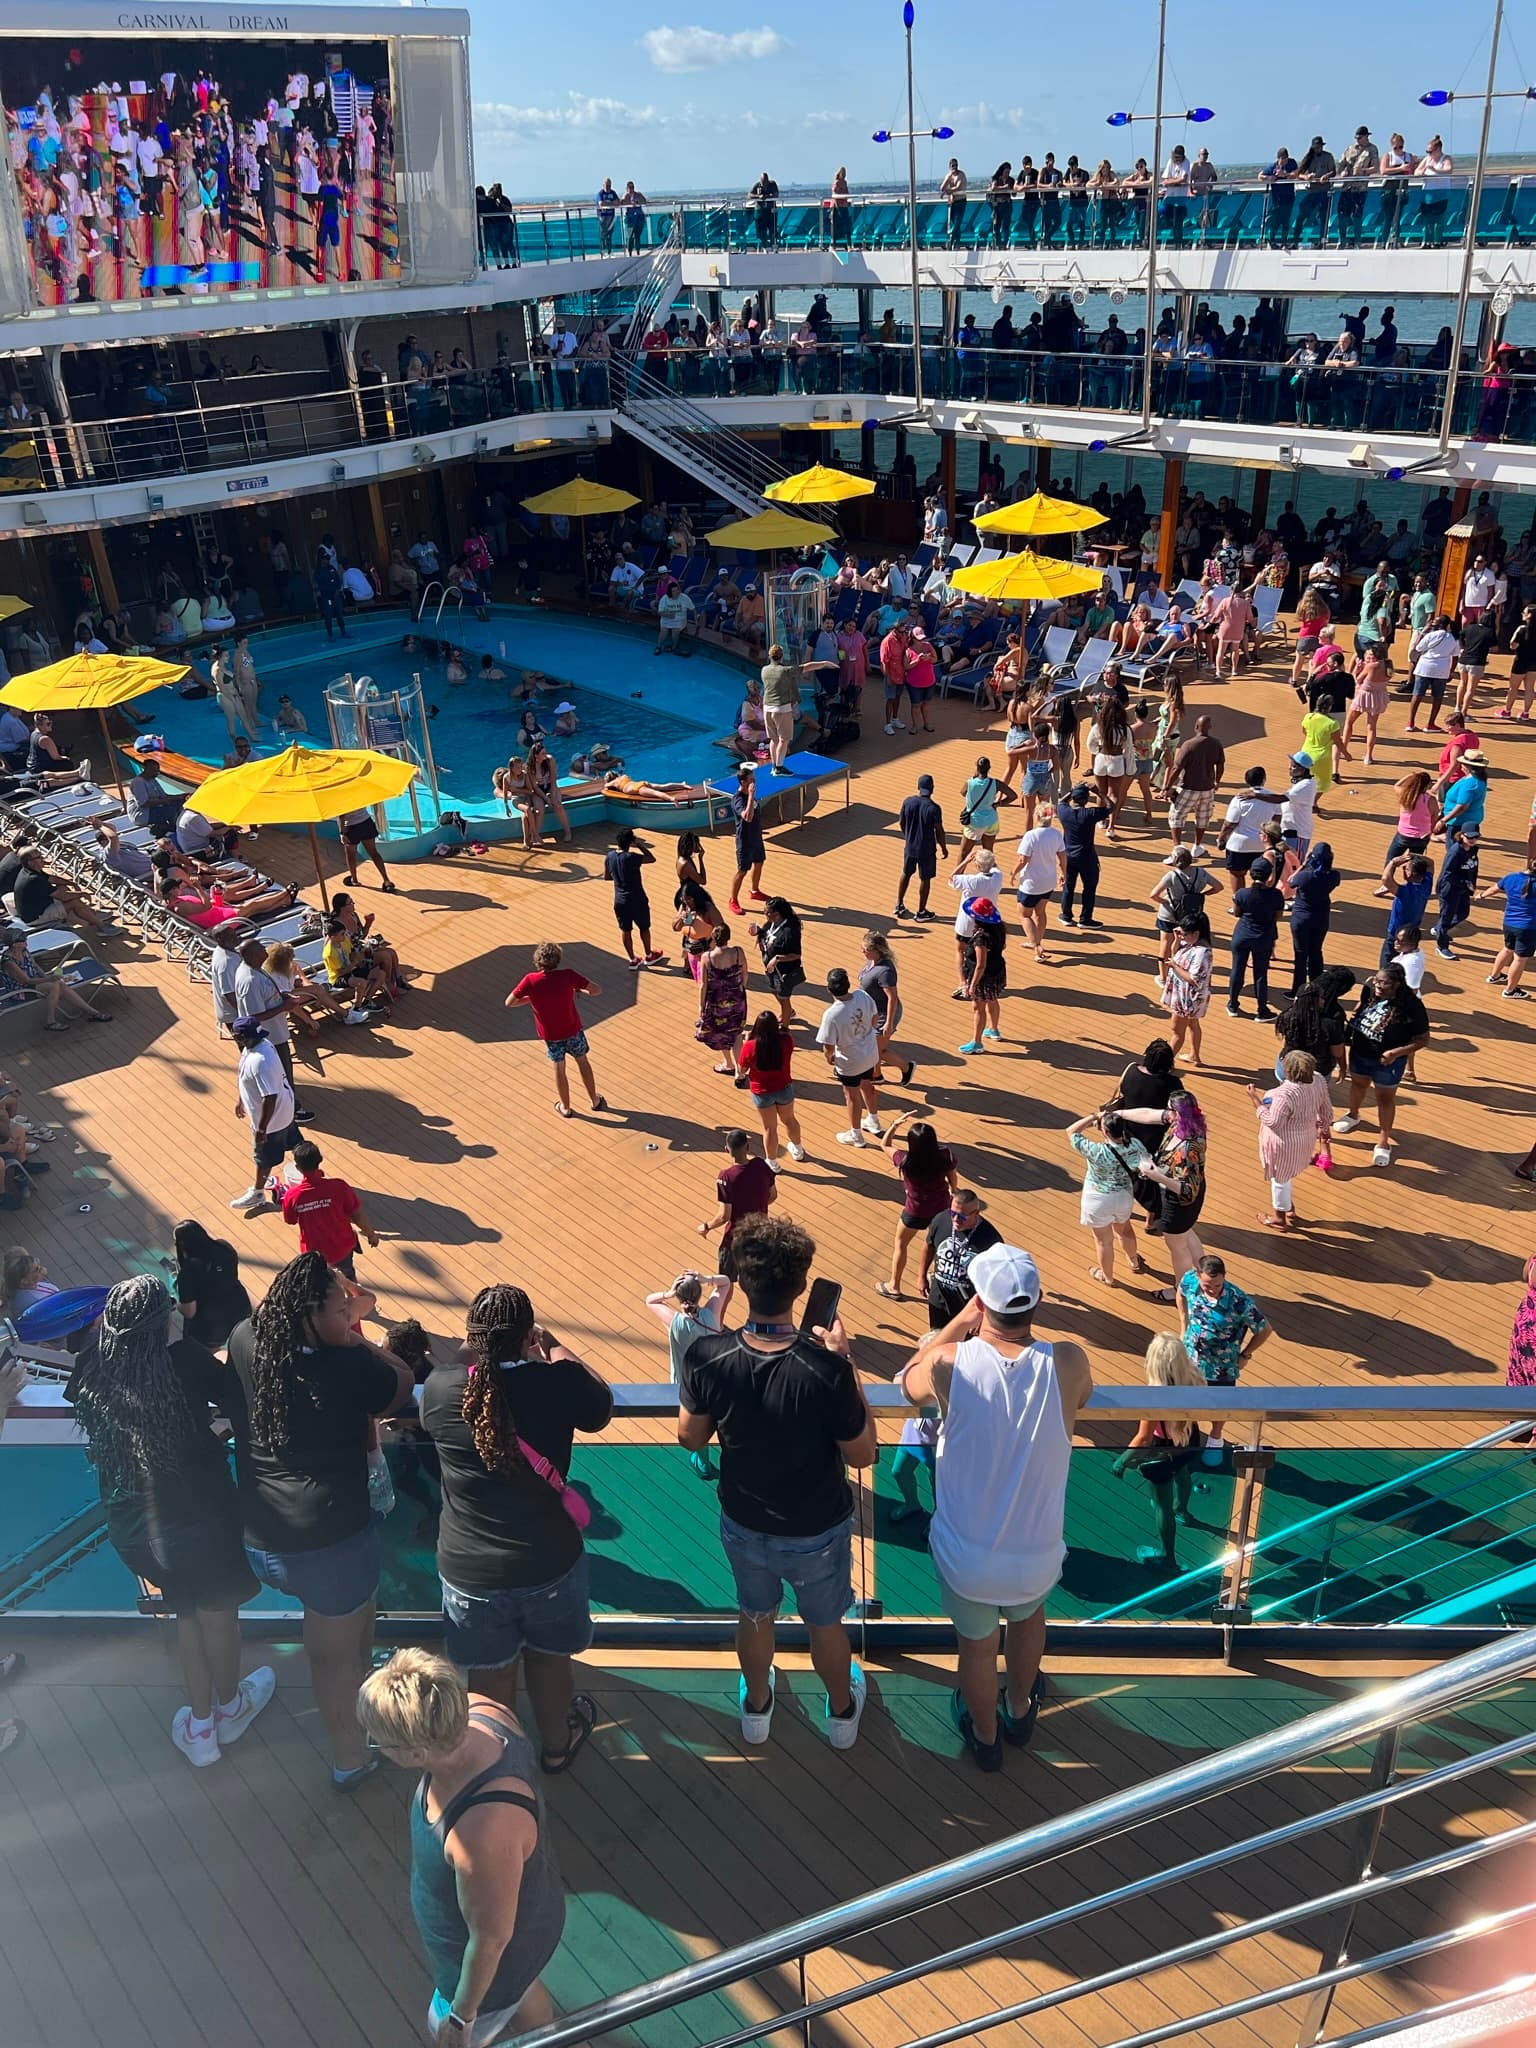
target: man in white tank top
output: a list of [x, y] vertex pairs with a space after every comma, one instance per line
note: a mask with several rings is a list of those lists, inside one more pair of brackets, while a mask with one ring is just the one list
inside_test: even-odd
[[[1088, 1356], [1078, 1344], [1037, 1342], [1030, 1327], [1042, 1293], [1039, 1271], [1027, 1251], [1001, 1243], [975, 1257], [967, 1274], [976, 1296], [947, 1326], [926, 1340], [898, 1378], [907, 1401], [940, 1411], [930, 1545], [945, 1610], [957, 1627], [959, 1688], [952, 1697], [952, 1719], [981, 1769], [1001, 1769], [1003, 1739], [1020, 1746], [1029, 1741], [1043, 1688], [1039, 1670], [1045, 1642], [1044, 1604], [1065, 1560], [1064, 1509], [1073, 1419], [1093, 1390]], [[999, 1688], [997, 1664], [1001, 1623], [1006, 1622], [1006, 1687]]]

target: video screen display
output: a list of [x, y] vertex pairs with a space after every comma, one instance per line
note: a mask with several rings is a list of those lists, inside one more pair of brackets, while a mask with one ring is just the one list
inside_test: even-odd
[[146, 36], [78, 39], [20, 36], [0, 44], [0, 96], [35, 291], [41, 304], [399, 279], [401, 274], [394, 171], [394, 120], [388, 42], [290, 42]]

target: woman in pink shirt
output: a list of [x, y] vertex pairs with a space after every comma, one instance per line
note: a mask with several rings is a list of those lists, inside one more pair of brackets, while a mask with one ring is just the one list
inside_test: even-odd
[[298, 887], [276, 887], [260, 877], [246, 884], [214, 884], [206, 891], [175, 873], [163, 875], [156, 884], [156, 892], [162, 902], [186, 922], [201, 930], [210, 931], [232, 919], [253, 919], [291, 908], [298, 896]]
[[849, 619], [837, 630], [836, 641], [839, 657], [838, 689], [846, 704], [856, 704], [864, 686], [868, 671], [868, 648], [863, 632]]
[[1318, 1075], [1312, 1054], [1294, 1049], [1284, 1055], [1279, 1065], [1284, 1080], [1267, 1094], [1250, 1084], [1247, 1091], [1258, 1117], [1260, 1164], [1271, 1185], [1271, 1209], [1259, 1214], [1259, 1222], [1281, 1231], [1296, 1229], [1300, 1221], [1294, 1210], [1293, 1182], [1320, 1151], [1326, 1150], [1330, 1130], [1331, 1106], [1327, 1081]]
[[914, 720], [913, 731], [934, 732], [931, 720], [931, 704], [936, 684], [936, 653], [920, 624], [913, 628], [908, 641], [906, 677], [908, 693]]

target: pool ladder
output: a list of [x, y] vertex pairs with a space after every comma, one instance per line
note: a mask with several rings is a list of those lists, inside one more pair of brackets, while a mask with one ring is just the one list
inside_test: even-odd
[[443, 609], [450, 598], [457, 602], [462, 614], [463, 592], [456, 588], [451, 589], [439, 580], [434, 580], [425, 587], [416, 616], [417, 623], [423, 619], [434, 590], [440, 593], [434, 620], [434, 625], [440, 625]]

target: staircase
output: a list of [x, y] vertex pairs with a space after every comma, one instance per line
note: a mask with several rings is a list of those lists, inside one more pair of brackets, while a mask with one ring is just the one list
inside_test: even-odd
[[[652, 253], [646, 275], [637, 292], [634, 308], [618, 351], [629, 359], [637, 356], [640, 342], [658, 315], [665, 319], [664, 309], [670, 310], [681, 284], [681, 239], [678, 223], [675, 217], [669, 235]], [[627, 269], [620, 278], [627, 282], [630, 273]]]
[[646, 372], [640, 357], [616, 374], [617, 426], [700, 481], [706, 488], [748, 517], [766, 509], [765, 487], [789, 473], [749, 441], [722, 425], [707, 412]]

